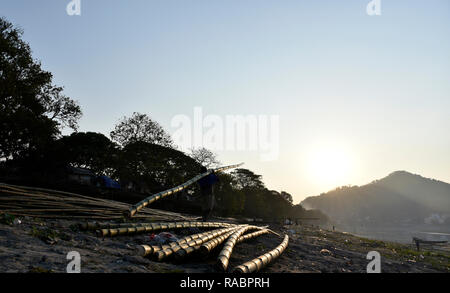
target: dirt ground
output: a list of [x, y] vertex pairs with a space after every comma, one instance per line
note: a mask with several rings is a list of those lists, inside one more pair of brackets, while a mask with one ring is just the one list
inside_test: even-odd
[[[135, 249], [136, 245], [149, 243], [149, 234], [108, 238], [99, 238], [92, 232], [78, 230], [78, 222], [66, 220], [46, 220], [21, 216], [20, 223], [0, 223], [0, 272], [57, 272], [64, 273], [69, 262], [66, 258], [69, 251], [78, 251], [81, 256], [81, 272], [86, 273], [96, 272], [115, 273], [196, 273], [216, 272], [214, 266], [220, 249], [215, 249], [206, 260], [194, 255], [178, 263], [172, 260], [157, 262], [137, 255]], [[288, 249], [277, 260], [267, 267], [261, 272], [274, 273], [348, 273], [353, 272], [364, 273], [369, 262], [366, 258], [368, 251], [378, 251], [381, 255], [381, 272], [392, 273], [421, 272], [425, 273], [438, 272], [450, 272], [450, 252], [430, 251], [417, 252], [410, 246], [359, 238], [345, 233], [333, 232], [310, 226], [270, 227], [276, 231], [290, 236]], [[230, 262], [230, 269], [273, 249], [281, 243], [282, 239], [272, 234], [268, 234], [237, 245], [234, 250]], [[200, 232], [197, 228], [171, 231], [179, 237]]]

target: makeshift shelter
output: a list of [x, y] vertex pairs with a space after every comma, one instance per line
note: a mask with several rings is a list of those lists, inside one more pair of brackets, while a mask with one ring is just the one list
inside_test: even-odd
[[87, 185], [93, 185], [96, 176], [93, 172], [88, 169], [74, 167], [68, 166], [66, 170], [67, 170], [67, 179], [70, 181], [76, 182], [80, 184]]
[[100, 186], [101, 187], [113, 189], [121, 189], [121, 185], [116, 181], [107, 176], [99, 176], [97, 180], [99, 181], [97, 181]]

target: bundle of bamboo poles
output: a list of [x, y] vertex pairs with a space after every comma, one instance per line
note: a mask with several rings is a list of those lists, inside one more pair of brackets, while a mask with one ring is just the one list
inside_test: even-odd
[[[223, 248], [219, 254], [216, 267], [222, 271], [227, 271], [230, 257], [235, 246], [244, 241], [255, 238], [264, 234], [270, 233], [280, 236], [266, 227], [262, 227], [216, 222], [196, 222], [194, 218], [175, 213], [140, 207], [140, 214], [136, 217], [149, 222], [131, 223], [112, 223], [102, 224], [98, 222], [87, 222], [81, 225], [83, 229], [96, 231], [98, 236], [104, 237], [108, 236], [131, 235], [141, 233], [188, 228], [194, 227], [212, 230], [187, 236], [167, 245], [154, 246], [142, 245], [137, 247], [138, 254], [160, 261], [170, 257], [180, 260], [187, 256], [197, 252], [201, 255], [206, 256], [223, 243]], [[85, 196], [77, 194], [46, 189], [11, 185], [0, 183], [0, 213], [41, 218], [73, 219], [96, 220], [105, 220], [123, 219], [123, 213], [130, 211], [130, 205], [115, 201]], [[232, 272], [249, 273], [258, 271], [280, 256], [288, 245], [288, 236], [285, 236], [284, 241], [275, 249], [257, 258], [236, 267]]]
[[158, 200], [163, 198], [181, 191], [185, 189], [201, 179], [209, 175], [214, 172], [215, 173], [222, 172], [226, 170], [239, 167], [243, 165], [243, 163], [234, 165], [226, 166], [210, 170], [202, 174], [198, 175], [182, 184], [178, 186], [172, 188], [152, 195], [148, 197], [134, 205], [129, 209], [128, 215], [130, 218], [136, 215], [137, 212], [144, 208], [148, 205]]
[[[72, 193], [46, 189], [11, 185], [0, 183], [0, 212], [20, 216], [27, 216], [41, 218], [76, 219], [99, 220], [107, 220], [122, 219], [124, 214], [129, 210], [130, 205], [128, 204], [111, 200], [90, 197]], [[171, 212], [145, 208], [137, 217], [143, 220], [162, 221], [193, 221], [195, 218]]]
[[[215, 232], [219, 232], [221, 230], [216, 230], [218, 231], [213, 231], [201, 233], [199, 233], [187, 236], [175, 242], [170, 243], [167, 245], [152, 246], [146, 245], [141, 245], [137, 247], [137, 252], [142, 256], [151, 256], [152, 254], [156, 254], [159, 251], [163, 251], [177, 247], [181, 247], [182, 244], [191, 242], [192, 241], [196, 239], [198, 239], [209, 234], [211, 234]], [[227, 229], [232, 231], [234, 229]]]
[[[222, 227], [219, 229], [190, 235], [169, 244], [153, 246], [149, 245], [139, 245], [135, 248], [137, 254], [144, 257], [149, 257], [157, 261], [161, 261], [173, 256], [178, 261], [195, 252], [199, 252], [200, 255], [206, 256], [210, 254], [214, 248], [225, 242], [223, 247], [217, 258], [216, 268], [223, 272], [227, 271], [230, 257], [235, 246], [240, 243], [260, 236], [269, 233], [273, 233], [280, 236], [273, 232], [266, 227], [261, 227], [249, 225], [235, 225], [223, 223], [205, 223], [203, 227]], [[275, 249], [255, 259], [245, 263], [235, 268], [233, 272], [249, 273], [261, 270], [264, 267], [281, 255], [288, 245], [288, 236], [286, 235], [282, 243]], [[162, 224], [156, 224], [157, 230], [168, 225]], [[247, 231], [256, 230], [255, 232], [247, 233]], [[193, 222], [194, 227], [199, 223]], [[210, 226], [206, 224], [214, 224]]]

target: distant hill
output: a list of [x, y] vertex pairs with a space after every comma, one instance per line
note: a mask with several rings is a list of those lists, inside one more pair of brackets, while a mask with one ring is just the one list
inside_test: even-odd
[[324, 212], [337, 223], [353, 225], [362, 224], [369, 226], [384, 225], [428, 224], [447, 225], [450, 229], [450, 184], [432, 179], [427, 178], [404, 171], [397, 171], [384, 178], [363, 186], [353, 186], [341, 187], [320, 195], [306, 198], [301, 204], [308, 209], [318, 209]]

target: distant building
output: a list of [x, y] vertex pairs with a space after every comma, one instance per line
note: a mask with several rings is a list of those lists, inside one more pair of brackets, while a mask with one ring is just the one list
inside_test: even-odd
[[67, 178], [69, 181], [76, 182], [83, 185], [93, 185], [95, 181], [96, 176], [93, 172], [88, 169], [74, 167], [68, 166], [67, 169]]

